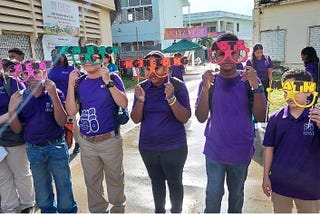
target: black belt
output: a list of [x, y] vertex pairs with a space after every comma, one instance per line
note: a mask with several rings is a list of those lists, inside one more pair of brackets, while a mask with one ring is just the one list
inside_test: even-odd
[[35, 144], [31, 144], [32, 146], [37, 147], [42, 147], [55, 144], [62, 141], [63, 139], [64, 141], [64, 135], [62, 136], [60, 136], [52, 140], [50, 140], [48, 141]]

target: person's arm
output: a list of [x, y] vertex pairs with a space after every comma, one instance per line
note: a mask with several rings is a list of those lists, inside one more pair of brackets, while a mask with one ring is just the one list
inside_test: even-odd
[[62, 127], [64, 126], [67, 120], [67, 116], [66, 112], [58, 95], [55, 83], [51, 80], [47, 79], [45, 82], [45, 88], [47, 91], [49, 96], [51, 97], [53, 106], [54, 113], [54, 117], [57, 124]]
[[18, 118], [17, 114], [17, 110], [19, 106], [23, 99], [23, 98], [19, 91], [17, 91], [11, 96], [8, 108], [9, 120], [8, 122], [12, 131], [16, 133], [20, 133], [21, 132], [23, 128], [22, 124]]
[[269, 198], [271, 196], [272, 188], [270, 178], [270, 173], [273, 157], [274, 147], [266, 147], [264, 148], [263, 163], [263, 181], [262, 185], [263, 191]]
[[209, 89], [211, 85], [214, 81], [215, 77], [212, 73], [214, 71], [210, 70], [207, 70], [202, 76], [203, 83], [200, 93], [198, 105], [196, 106], [195, 113], [197, 119], [200, 123], [204, 123], [207, 119], [209, 114]]
[[134, 123], [136, 123], [136, 124], [141, 122], [143, 118], [143, 111], [145, 99], [145, 92], [141, 86], [140, 85], [136, 85], [134, 89], [134, 93], [135, 97], [134, 101], [134, 105], [131, 112], [130, 116]]
[[78, 78], [78, 70], [73, 70], [69, 75], [68, 89], [66, 99], [66, 110], [68, 114], [71, 117], [73, 117], [78, 113], [79, 109], [79, 104], [76, 103], [75, 94], [75, 87], [76, 81]]
[[[174, 86], [172, 85], [173, 84], [169, 82], [165, 84], [165, 91], [166, 97], [168, 101], [169, 106], [170, 106], [173, 113], [176, 119], [182, 123], [186, 123], [191, 116], [191, 110], [188, 109], [182, 105], [181, 104], [178, 99], [174, 96]], [[180, 91], [184, 90], [182, 89], [183, 85], [179, 86], [181, 87]], [[189, 99], [188, 93], [186, 92], [188, 98], [186, 99]], [[184, 83], [179, 83], [182, 84]]]
[[[266, 108], [267, 110], [266, 103], [266, 99], [264, 95], [264, 91], [260, 91], [260, 92], [253, 93], [254, 98], [253, 101], [253, 107], [252, 111], [255, 119], [257, 122], [263, 122], [265, 121], [266, 113]], [[245, 69], [241, 75], [242, 75], [242, 81], [247, 81], [248, 79], [251, 88], [254, 90], [259, 89], [257, 88], [261, 87], [256, 72], [252, 67], [246, 66]]]
[[273, 79], [272, 71], [273, 69], [272, 68], [268, 68], [267, 73], [268, 71], [268, 77], [269, 81], [272, 81]]
[[0, 116], [0, 125], [3, 124], [7, 123], [9, 118], [9, 115], [10, 114], [6, 113]]

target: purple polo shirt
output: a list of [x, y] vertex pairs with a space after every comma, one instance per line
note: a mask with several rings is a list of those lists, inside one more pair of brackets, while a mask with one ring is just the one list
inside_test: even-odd
[[313, 78], [316, 83], [318, 82], [318, 63], [309, 63], [305, 65], [305, 70], [311, 74]]
[[[22, 110], [19, 114], [19, 120], [23, 123], [24, 127], [24, 138], [27, 143], [31, 144], [35, 144], [49, 141], [59, 137], [64, 134], [64, 128], [58, 125], [54, 117], [54, 110], [52, 100], [45, 89], [40, 96], [34, 97], [31, 93], [29, 89], [25, 89], [23, 96], [23, 101], [21, 105], [23, 106]], [[58, 95], [63, 105], [65, 102], [65, 98], [62, 92], [58, 89]]]
[[[95, 79], [91, 79], [87, 77], [80, 82], [78, 89], [81, 104], [79, 125], [81, 133], [87, 136], [92, 136], [99, 135], [115, 130], [114, 118], [113, 113], [116, 107], [116, 104], [113, 99], [108, 89], [104, 83], [101, 77]], [[114, 83], [117, 88], [122, 91], [125, 91], [124, 85], [120, 77], [116, 74], [112, 74], [114, 77]]]
[[[273, 64], [270, 57], [268, 56], [262, 55], [261, 60], [255, 59], [255, 64], [258, 77], [262, 79], [268, 79], [268, 74], [267, 70], [270, 68], [273, 68]], [[247, 66], [252, 66], [252, 61], [250, 60], [249, 59], [246, 63]]]
[[74, 70], [74, 67], [72, 66], [68, 66], [67, 68], [64, 66], [62, 66], [58, 67], [56, 66], [49, 70], [48, 77], [50, 79], [56, 83], [56, 87], [62, 91], [66, 98], [67, 92], [69, 77], [70, 72]]
[[[10, 97], [7, 93], [4, 86], [4, 80], [1, 76], [0, 79], [0, 115], [2, 115], [8, 112], [8, 106], [10, 99]], [[15, 79], [11, 78], [12, 79], [8, 79], [5, 81], [10, 81], [11, 90], [11, 94], [12, 94], [18, 90], [17, 85], [17, 83]], [[25, 89], [25, 85], [22, 83], [18, 83], [20, 91], [21, 89]]]
[[186, 68], [182, 65], [178, 66], [171, 66], [172, 73], [171, 74], [172, 77], [175, 77], [183, 81], [183, 72], [185, 69]]
[[[139, 148], [149, 150], [170, 150], [178, 148], [186, 144], [186, 134], [184, 124], [178, 121], [175, 117], [166, 99], [164, 91], [165, 85], [163, 84], [158, 87], [152, 84], [150, 80], [147, 80], [144, 88], [145, 92], [145, 101], [143, 111], [143, 119], [141, 123], [139, 143]], [[180, 104], [190, 111], [190, 107], [189, 96], [188, 91], [184, 83], [180, 83], [178, 91], [175, 95]], [[135, 97], [133, 107], [134, 107], [137, 101]]]
[[320, 134], [319, 130], [314, 122], [311, 122], [308, 128], [309, 114], [309, 109], [305, 109], [302, 115], [301, 115], [296, 119], [290, 114], [288, 106], [272, 115], [269, 120], [266, 130], [263, 145], [269, 147], [274, 147], [274, 151], [270, 177], [273, 191], [284, 196], [306, 200], [320, 200], [320, 166], [320, 141], [319, 143]]
[[[247, 89], [246, 90], [245, 82], [241, 81], [241, 77], [239, 75], [233, 78], [224, 78], [218, 75], [217, 74], [215, 81], [215, 86], [212, 96], [212, 113], [208, 119], [205, 131], [206, 140], [203, 153], [208, 157], [224, 164], [248, 164], [253, 156], [254, 152], [254, 129], [252, 121], [252, 117], [249, 113]], [[196, 102], [196, 106], [198, 106], [203, 83], [201, 82], [199, 86], [198, 95]]]

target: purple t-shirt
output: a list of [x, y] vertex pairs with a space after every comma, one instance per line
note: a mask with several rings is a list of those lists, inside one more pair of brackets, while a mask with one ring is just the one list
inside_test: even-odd
[[305, 65], [305, 70], [311, 74], [315, 82], [318, 83], [318, 63], [309, 63]]
[[[54, 117], [54, 110], [52, 100], [45, 89], [40, 96], [34, 97], [31, 93], [29, 89], [25, 89], [23, 96], [23, 101], [21, 104], [23, 107], [19, 115], [19, 120], [23, 123], [24, 127], [24, 138], [27, 143], [31, 144], [35, 144], [49, 141], [54, 139], [64, 134], [64, 128], [58, 125]], [[58, 95], [63, 105], [65, 102], [65, 98], [62, 92], [58, 89]]]
[[319, 168], [320, 160], [320, 134], [319, 130], [314, 122], [311, 122], [308, 128], [309, 114], [309, 109], [305, 109], [302, 115], [301, 115], [296, 119], [290, 114], [288, 106], [287, 106], [271, 116], [266, 129], [263, 145], [269, 147], [274, 147], [273, 159], [271, 169], [271, 173], [270, 177], [273, 191], [284, 196], [306, 200], [320, 200], [320, 166]]
[[183, 81], [183, 73], [185, 69], [186, 68], [182, 65], [178, 66], [171, 66], [172, 73], [171, 74], [172, 77], [175, 77]]
[[[2, 115], [8, 112], [8, 106], [10, 99], [10, 97], [7, 93], [5, 89], [4, 82], [4, 80], [1, 76], [0, 78], [0, 115]], [[15, 79], [11, 78], [6, 80], [6, 81], [10, 81], [11, 93], [11, 94], [15, 93], [18, 89], [17, 87], [17, 83]], [[25, 85], [22, 83], [18, 83], [20, 91], [21, 89], [25, 89]]]
[[[113, 113], [116, 107], [116, 104], [113, 99], [111, 94], [102, 79], [102, 77], [93, 79], [86, 77], [80, 83], [78, 89], [81, 104], [79, 125], [81, 133], [87, 136], [92, 136], [99, 135], [115, 130], [114, 118]], [[125, 91], [124, 85], [120, 77], [116, 74], [112, 74], [114, 77], [114, 83], [117, 88], [122, 91]]]
[[[212, 112], [208, 119], [205, 131], [206, 140], [204, 150], [204, 154], [208, 157], [216, 161], [226, 164], [248, 164], [253, 156], [254, 152], [254, 129], [252, 121], [252, 117], [249, 113], [249, 107], [247, 91], [245, 84], [239, 75], [233, 78], [224, 78], [218, 75], [216, 75], [214, 90], [212, 96]], [[196, 102], [196, 106], [198, 106], [203, 83], [202, 81], [199, 86], [198, 95]]]
[[72, 66], [68, 66], [67, 68], [64, 66], [62, 66], [58, 67], [56, 66], [49, 70], [48, 77], [50, 79], [56, 83], [56, 87], [61, 90], [64, 94], [65, 98], [67, 94], [67, 92], [69, 77], [70, 72], [74, 70], [74, 67]]
[[[255, 69], [257, 72], [258, 77], [262, 79], [268, 79], [268, 72], [267, 72], [269, 68], [273, 68], [273, 64], [270, 57], [263, 54], [260, 60], [256, 59], [255, 60]], [[248, 60], [246, 63], [247, 66], [252, 66], [252, 60]]]
[[[185, 131], [184, 124], [178, 121], [175, 117], [165, 97], [164, 91], [165, 87], [164, 84], [157, 87], [153, 85], [148, 79], [144, 87], [145, 93], [145, 101], [143, 111], [143, 119], [141, 123], [139, 143], [139, 147], [143, 149], [150, 150], [170, 150], [178, 148], [187, 144]], [[191, 109], [190, 107], [189, 96], [188, 91], [184, 83], [180, 83], [179, 88], [175, 94], [176, 98], [182, 106], [189, 110]], [[133, 108], [137, 101], [135, 97], [133, 106]]]

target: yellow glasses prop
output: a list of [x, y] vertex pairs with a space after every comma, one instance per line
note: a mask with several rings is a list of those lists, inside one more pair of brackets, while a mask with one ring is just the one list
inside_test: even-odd
[[[314, 82], [300, 81], [287, 81], [283, 82], [279, 81], [270, 81], [270, 87], [266, 89], [268, 93], [268, 101], [273, 104], [283, 104], [285, 103], [291, 98], [296, 105], [297, 106], [302, 108], [306, 108], [310, 107], [315, 103], [318, 93], [317, 91], [316, 93], [316, 83]], [[314, 96], [312, 96], [312, 101], [309, 100], [307, 104], [302, 104], [296, 101], [295, 95], [301, 93], [309, 93]]]

